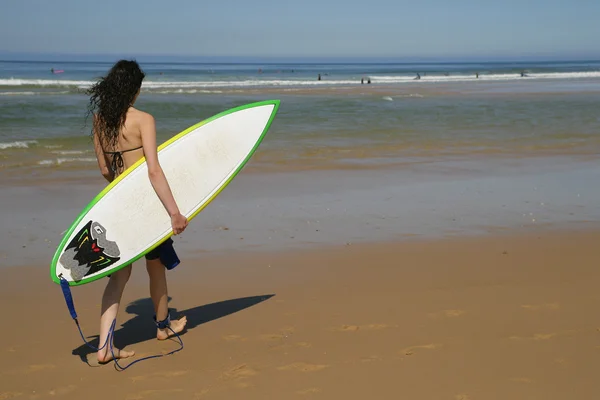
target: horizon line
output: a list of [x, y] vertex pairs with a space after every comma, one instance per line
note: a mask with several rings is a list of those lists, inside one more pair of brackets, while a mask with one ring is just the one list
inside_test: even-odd
[[[135, 54], [122, 52], [108, 53], [79, 53], [45, 52], [21, 52], [0, 50], [0, 61], [55, 62], [59, 61], [70, 62], [91, 62], [90, 58], [97, 59], [96, 62], [110, 62], [110, 59], [141, 59], [186, 60], [190, 62], [201, 60], [209, 61], [226, 60], [252, 61], [257, 63], [266, 61], [283, 60], [322, 62], [326, 61], [337, 62], [356, 60], [403, 63], [444, 62], [448, 63], [475, 62], [528, 62], [535, 61], [539, 62], [600, 61], [600, 55], [565, 54], [513, 55], [499, 55], [495, 56], [487, 55], [472, 55], [438, 56], [430, 55], [426, 56], [368, 55], [341, 55], [333, 56], [311, 55], [209, 55], [161, 54]], [[24, 57], [24, 59], [19, 59], [15, 57]]]

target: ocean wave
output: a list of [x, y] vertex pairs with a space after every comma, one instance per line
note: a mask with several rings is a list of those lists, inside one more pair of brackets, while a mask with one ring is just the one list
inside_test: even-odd
[[60, 150], [58, 151], [52, 151], [52, 153], [62, 155], [70, 155], [85, 154], [89, 152], [82, 150]]
[[[354, 80], [341, 80], [329, 81], [303, 80], [299, 79], [293, 80], [271, 80], [247, 79], [245, 80], [230, 80], [208, 81], [146, 81], [142, 83], [142, 89], [161, 89], [176, 90], [214, 88], [241, 87], [280, 86], [295, 86], [312, 85], [335, 84], [352, 84], [357, 82]], [[0, 79], [0, 87], [67, 87], [81, 89], [87, 89], [95, 82], [89, 81], [61, 80], [32, 79]]]
[[0, 150], [3, 150], [13, 148], [22, 148], [20, 149], [28, 148], [33, 144], [37, 144], [37, 141], [33, 140], [29, 140], [25, 141], [18, 141], [12, 142], [0, 143]]
[[188, 94], [205, 93], [205, 94], [209, 93], [216, 94], [223, 93], [223, 91], [221, 90], [213, 90], [191, 89], [176, 89], [170, 90], [166, 89], [168, 90], [159, 90], [153, 91], [153, 93], [162, 94]]
[[[324, 79], [319, 81], [315, 79], [260, 79], [200, 81], [154, 81], [150, 80], [143, 82], [142, 88], [155, 93], [214, 93], [209, 89], [230, 88], [273, 87], [347, 85], [356, 85], [359, 79], [355, 79]], [[470, 81], [501, 81], [521, 79], [520, 73], [495, 73], [489, 74], [481, 73], [477, 79], [475, 74], [438, 75], [421, 75], [420, 79], [416, 80], [414, 75], [364, 75], [370, 77], [373, 84], [382, 83], [390, 84], [409, 83], [459, 82]], [[93, 81], [69, 80], [34, 79], [12, 79], [0, 79], [0, 87], [67, 87], [72, 90], [87, 89], [92, 85]], [[600, 71], [593, 71], [589, 72], [563, 72], [541, 73], [526, 73], [526, 79], [567, 79], [600, 78]], [[14, 95], [21, 92], [6, 92]]]
[[68, 87], [89, 86], [94, 83], [90, 81], [59, 80], [41, 79], [28, 79], [10, 78], [8, 79], [0, 79], [0, 86], [17, 87], [23, 86], [44, 87]]
[[71, 92], [67, 90], [68, 91], [45, 91], [41, 92], [37, 91], [18, 91], [12, 92], [8, 91], [4, 92], [0, 92], [0, 96], [24, 96], [45, 95], [57, 95], [68, 94]]
[[25, 91], [21, 91], [19, 92], [0, 92], [0, 96], [17, 96], [36, 95], [36, 92]]
[[77, 157], [73, 157], [75, 158], [64, 158], [50, 159], [42, 160], [38, 162], [38, 165], [46, 166], [53, 165], [60, 165], [66, 163], [80, 162], [87, 163], [92, 162], [96, 162], [96, 158]]
[[415, 79], [415, 76], [400, 76], [396, 75], [384, 76], [374, 75], [370, 76], [373, 83], [427, 83], [450, 82], [481, 81], [502, 81], [520, 79], [567, 79], [600, 78], [600, 71], [592, 72], [566, 72], [562, 73], [558, 72], [554, 73], [525, 73], [526, 77], [521, 77], [520, 73], [488, 74], [479, 73], [479, 79], [473, 74], [467, 75], [463, 74], [451, 75], [421, 75], [421, 79]]

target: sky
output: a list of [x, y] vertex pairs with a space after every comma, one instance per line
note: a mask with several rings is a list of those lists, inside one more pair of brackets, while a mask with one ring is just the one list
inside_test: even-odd
[[553, 58], [600, 58], [600, 47], [597, 42], [600, 38], [600, 0], [424, 0], [414, 1], [392, 0], [298, 0], [294, 1], [248, 0], [209, 1], [205, 0], [100, 0], [3, 0], [0, 16], [0, 53], [101, 54], [260, 57], [372, 57], [458, 59], [463, 58], [488, 59]]

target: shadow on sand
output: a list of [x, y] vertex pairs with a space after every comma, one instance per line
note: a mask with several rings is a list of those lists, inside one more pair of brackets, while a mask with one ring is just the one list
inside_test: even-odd
[[[115, 331], [114, 345], [118, 348], [122, 348], [156, 338], [156, 329], [153, 319], [153, 305], [150, 298], [143, 298], [130, 303], [124, 310], [129, 314], [134, 314], [135, 316], [121, 325], [119, 329]], [[171, 318], [176, 319], [183, 315], [187, 316], [186, 330], [180, 335], [182, 336], [189, 330], [193, 329], [200, 325], [240, 311], [258, 304], [271, 298], [274, 294], [256, 296], [233, 299], [195, 307], [179, 311], [174, 308], [170, 308]], [[96, 351], [83, 344], [72, 351], [73, 355], [80, 357], [83, 362], [91, 366], [88, 360], [88, 356]], [[99, 346], [98, 334], [87, 338], [88, 342], [95, 347]]]

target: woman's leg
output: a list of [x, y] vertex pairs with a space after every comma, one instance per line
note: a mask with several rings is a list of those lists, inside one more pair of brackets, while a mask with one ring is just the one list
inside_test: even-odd
[[[154, 310], [157, 321], [162, 321], [166, 319], [168, 314], [168, 294], [166, 276], [166, 269], [159, 258], [151, 260], [146, 260], [150, 283], [150, 293], [154, 306]], [[184, 329], [188, 319], [184, 316], [177, 320], [171, 320], [170, 327], [174, 332], [179, 333]], [[164, 340], [173, 335], [170, 329], [157, 329], [157, 338], [160, 340]]]
[[[106, 342], [112, 323], [116, 319], [122, 294], [131, 273], [131, 264], [112, 274], [106, 287], [102, 298], [102, 302], [100, 328], [99, 347], [102, 347]], [[108, 343], [105, 347], [98, 351], [97, 356], [99, 362], [107, 362], [113, 358], [110, 348], [113, 343]], [[126, 358], [134, 355], [134, 351], [124, 351], [114, 348], [112, 349], [116, 358]]]

